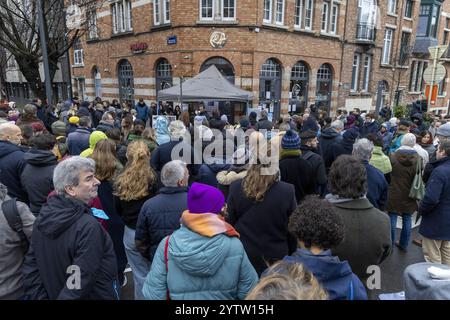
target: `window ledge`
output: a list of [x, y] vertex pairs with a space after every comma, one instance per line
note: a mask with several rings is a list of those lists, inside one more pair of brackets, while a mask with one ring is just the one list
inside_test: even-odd
[[409, 21], [413, 21], [413, 19], [408, 17], [403, 17], [404, 20]]
[[129, 36], [134, 35], [134, 33], [131, 29], [130, 31], [121, 32], [113, 34], [111, 34], [111, 38], [117, 38]]
[[390, 69], [395, 68], [393, 65], [389, 64], [385, 64], [381, 63], [380, 66], [380, 67], [385, 68], [392, 68]]
[[161, 24], [152, 26], [150, 29], [152, 31], [163, 30], [171, 28], [171, 23], [164, 23], [166, 24]]
[[398, 18], [398, 14], [389, 12], [387, 12], [387, 15], [393, 17]]
[[400, 69], [409, 69], [409, 66], [407, 65], [396, 65], [395, 68]]
[[84, 68], [84, 64], [75, 64], [70, 67], [74, 68]]
[[422, 92], [418, 92], [410, 91], [407, 93], [413, 95], [418, 95], [422, 94]]
[[264, 27], [280, 29], [287, 30], [290, 28], [288, 26], [275, 24], [264, 22], [262, 26]]
[[86, 43], [95, 43], [100, 41], [100, 37], [95, 37], [97, 38], [90, 38], [86, 39]]
[[437, 98], [444, 98], [447, 96], [445, 95], [438, 95]]
[[320, 36], [330, 37], [331, 38], [338, 39], [342, 38], [338, 35], [329, 33], [321, 31], [320, 34]]
[[240, 21], [236, 20], [198, 20], [197, 19], [196, 24], [201, 25], [238, 25]]
[[368, 91], [361, 91], [361, 96], [372, 96], [372, 94]]

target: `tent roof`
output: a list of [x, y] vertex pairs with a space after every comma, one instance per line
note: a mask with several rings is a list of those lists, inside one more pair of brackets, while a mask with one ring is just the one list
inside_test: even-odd
[[[231, 84], [219, 71], [213, 64], [210, 67], [194, 77], [183, 82], [182, 87], [182, 93], [183, 101], [200, 101], [204, 100], [223, 101], [248, 101], [253, 99], [253, 94], [248, 91], [240, 89]], [[158, 92], [158, 100], [171, 101], [176, 101], [180, 100], [180, 84], [167, 89], [162, 90]]]

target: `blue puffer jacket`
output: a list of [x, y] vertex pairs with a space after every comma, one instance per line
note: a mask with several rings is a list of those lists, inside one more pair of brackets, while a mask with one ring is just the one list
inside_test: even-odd
[[439, 165], [439, 166], [434, 169], [426, 185], [426, 193], [419, 207], [419, 212], [422, 216], [422, 220], [419, 231], [421, 235], [429, 239], [450, 241], [450, 156]]
[[242, 244], [238, 238], [220, 234], [210, 238], [200, 235], [183, 226], [170, 236], [168, 250], [168, 273], [167, 275], [164, 253], [166, 238], [162, 240], [158, 247], [149, 273], [143, 287], [143, 294], [146, 299], [157, 300], [165, 300], [167, 289], [169, 289], [171, 300], [221, 300], [244, 299], [258, 281], [257, 273], [249, 261]]
[[180, 227], [180, 219], [181, 215], [187, 208], [187, 187], [164, 187], [159, 190], [158, 195], [146, 201], [141, 210], [137, 221], [135, 237], [137, 248], [144, 257], [151, 261], [159, 244], [162, 239]]
[[368, 191], [366, 196], [373, 206], [382, 211], [384, 211], [386, 206], [388, 195], [388, 188], [389, 186], [385, 178], [383, 173], [378, 169], [373, 166], [367, 161], [362, 161], [366, 169], [368, 186]]
[[304, 249], [298, 249], [293, 255], [285, 257], [283, 260], [291, 263], [301, 263], [316, 277], [319, 282], [328, 293], [329, 297], [329, 300], [367, 300], [367, 294], [364, 286], [358, 277], [353, 273], [349, 264], [347, 261], [340, 261], [338, 257], [332, 256], [331, 251], [327, 250], [319, 254], [315, 255], [308, 250]]

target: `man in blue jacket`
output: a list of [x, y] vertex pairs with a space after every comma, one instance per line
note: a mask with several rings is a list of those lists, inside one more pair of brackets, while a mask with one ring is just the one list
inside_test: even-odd
[[135, 108], [137, 112], [137, 118], [145, 122], [146, 124], [149, 117], [149, 108], [144, 101], [143, 97], [142, 99], [141, 97], [138, 102], [137, 104], [136, 102]]
[[445, 141], [440, 143], [436, 156], [439, 163], [432, 172], [426, 186], [426, 193], [419, 206], [419, 212], [422, 216], [422, 221], [420, 227], [419, 232], [423, 237], [422, 246], [425, 259], [428, 262], [450, 265], [450, 156], [450, 141]]
[[26, 164], [24, 157], [24, 152], [19, 145], [20, 145], [22, 138], [21, 128], [11, 123], [0, 124], [0, 182], [8, 188], [8, 196], [16, 198], [21, 202], [28, 203], [28, 197], [20, 181], [20, 178]]

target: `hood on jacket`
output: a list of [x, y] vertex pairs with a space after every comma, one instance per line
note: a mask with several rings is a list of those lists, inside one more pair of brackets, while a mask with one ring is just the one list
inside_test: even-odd
[[420, 113], [416, 113], [412, 115], [411, 118], [412, 121], [416, 119], [417, 120], [419, 120], [419, 124], [418, 122], [419, 125], [422, 124], [423, 120], [423, 115]]
[[391, 123], [388, 121], [384, 122], [382, 125], [383, 128], [384, 126], [387, 130], [387, 132], [390, 132], [391, 128]]
[[322, 130], [321, 137], [323, 137], [325, 139], [333, 139], [341, 134], [334, 129], [332, 128], [328, 128], [323, 131]]
[[96, 144], [100, 141], [108, 138], [104, 132], [100, 131], [95, 131], [93, 132], [92, 132], [89, 138], [89, 144], [91, 149], [94, 149]]
[[399, 149], [395, 152], [395, 156], [398, 162], [402, 164], [404, 166], [409, 167], [413, 165], [414, 164], [414, 160], [416, 159], [418, 154], [417, 153], [415, 150], [409, 150]]
[[24, 154], [24, 159], [28, 164], [39, 167], [45, 167], [53, 165], [57, 165], [57, 159], [54, 153], [50, 151], [32, 149], [30, 150]]
[[215, 274], [222, 265], [228, 253], [230, 245], [230, 239], [225, 236], [216, 236], [209, 238], [200, 235], [183, 226], [180, 229], [176, 231], [176, 236], [171, 237], [169, 243], [169, 249], [170, 258], [172, 258], [178, 267], [188, 274], [195, 276], [211, 276]]
[[0, 141], [0, 158], [2, 158], [9, 155], [14, 152], [21, 151], [23, 150], [18, 146], [8, 141]]
[[56, 195], [49, 198], [46, 205], [43, 206], [38, 217], [35, 222], [35, 225], [42, 234], [49, 238], [54, 239], [56, 238], [67, 229], [84, 214], [91, 214], [90, 207], [78, 200], [74, 199], [70, 199], [60, 195]]

